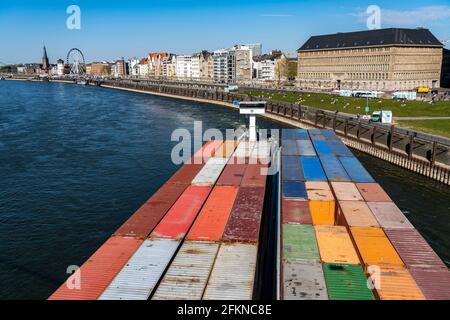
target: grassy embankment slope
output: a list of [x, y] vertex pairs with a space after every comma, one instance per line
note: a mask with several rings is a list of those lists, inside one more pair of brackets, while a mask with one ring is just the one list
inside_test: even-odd
[[[434, 134], [450, 137], [450, 119], [437, 119], [425, 120], [419, 118], [421, 117], [450, 117], [450, 102], [439, 101], [431, 104], [427, 102], [417, 101], [397, 101], [385, 99], [369, 99], [369, 114], [377, 110], [391, 110], [397, 123], [402, 126]], [[336, 111], [352, 114], [365, 114], [366, 99], [362, 98], [340, 97], [332, 95], [316, 93], [267, 92], [260, 91], [245, 92], [254, 96], [262, 96], [263, 98], [286, 102], [295, 103], [331, 111]], [[401, 117], [418, 117], [418, 120], [401, 120]]]
[[441, 120], [437, 119], [435, 120], [403, 120], [397, 121], [399, 126], [414, 129], [420, 131], [426, 132], [432, 134], [446, 137], [450, 138], [450, 119], [443, 119]]

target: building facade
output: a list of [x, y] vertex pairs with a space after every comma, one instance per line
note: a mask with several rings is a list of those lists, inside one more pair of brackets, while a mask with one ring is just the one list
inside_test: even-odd
[[419, 87], [435, 88], [440, 86], [443, 45], [428, 29], [402, 29], [393, 28], [318, 36], [312, 36], [298, 51], [298, 62], [297, 83], [301, 88], [328, 90], [334, 89], [391, 91], [400, 90], [413, 90]]
[[190, 61], [190, 74], [188, 75], [188, 79], [190, 80], [199, 81], [201, 77], [200, 55], [200, 54], [201, 53], [196, 53], [192, 55]]
[[274, 81], [275, 79], [275, 64], [274, 60], [270, 59], [264, 59], [262, 60], [258, 60], [254, 62], [255, 76], [256, 80], [267, 81]]
[[209, 82], [213, 81], [214, 77], [214, 63], [213, 54], [205, 50], [203, 50], [200, 54], [200, 80], [202, 81]]
[[275, 59], [276, 57], [272, 54], [266, 54], [253, 57], [253, 70], [254, 68], [253, 74], [254, 74], [253, 78], [260, 81], [275, 81]]
[[149, 76], [152, 77], [162, 77], [163, 75], [163, 62], [169, 58], [170, 54], [166, 52], [161, 52], [157, 53], [150, 53], [148, 56], [149, 72]]
[[106, 76], [111, 74], [111, 65], [107, 63], [92, 63], [89, 68], [86, 69], [86, 73], [89, 75]]
[[228, 80], [228, 74], [227, 70], [228, 60], [228, 50], [224, 49], [218, 49], [220, 50], [215, 50], [213, 53], [213, 74], [214, 82], [221, 83], [226, 83]]
[[178, 55], [176, 59], [176, 77], [179, 79], [191, 79], [192, 77], [192, 62], [193, 56], [191, 55]]
[[229, 75], [229, 83], [239, 83], [248, 82], [252, 80], [252, 62], [253, 52], [251, 48], [247, 46], [240, 46], [233, 49], [230, 53], [231, 60], [231, 65], [235, 69], [230, 69], [231, 73]]
[[130, 75], [133, 77], [138, 77], [139, 75], [138, 69], [137, 65], [139, 64], [140, 60], [135, 57], [128, 59], [129, 72], [129, 76]]
[[111, 72], [112, 76], [118, 78], [123, 77], [129, 74], [128, 69], [128, 64], [123, 58], [121, 59], [116, 61], [112, 64], [111, 68]]
[[279, 82], [288, 80], [288, 59], [282, 52], [278, 50], [274, 50], [267, 54], [262, 55], [253, 57], [254, 78], [260, 81], [277, 81]]
[[145, 78], [149, 77], [149, 67], [148, 58], [142, 58], [139, 63], [135, 66], [137, 70], [136, 69], [139, 78]]
[[[58, 59], [56, 64], [51, 66], [53, 67], [51, 69], [51, 74], [55, 76], [62, 76], [69, 73], [70, 69], [69, 71], [68, 66], [66, 66], [64, 60], [60, 59]], [[86, 67], [87, 69], [87, 66]]]
[[441, 76], [441, 86], [445, 88], [450, 88], [450, 50], [444, 48], [443, 53], [443, 58]]
[[163, 58], [161, 62], [161, 74], [163, 78], [172, 79], [176, 78], [176, 56], [173, 54], [169, 54], [169, 55]]

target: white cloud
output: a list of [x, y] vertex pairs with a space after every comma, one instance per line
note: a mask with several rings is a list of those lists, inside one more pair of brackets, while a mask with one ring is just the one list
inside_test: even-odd
[[[403, 26], [419, 26], [426, 25], [431, 22], [441, 21], [443, 20], [450, 19], [450, 6], [441, 5], [443, 6], [429, 6], [418, 8], [411, 10], [399, 10], [385, 9], [381, 8], [381, 21], [382, 25], [386, 24], [390, 25]], [[365, 10], [356, 13], [352, 13], [351, 15], [357, 17], [362, 21], [365, 21], [368, 16]]]

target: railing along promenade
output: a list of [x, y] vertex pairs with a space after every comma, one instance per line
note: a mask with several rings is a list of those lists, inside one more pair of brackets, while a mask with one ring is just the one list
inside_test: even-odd
[[[436, 136], [391, 125], [385, 125], [374, 123], [355, 117], [297, 104], [269, 100], [267, 102], [266, 112], [270, 118], [295, 126], [307, 128], [326, 128], [334, 130], [348, 146], [409, 170], [446, 184], [450, 186], [450, 140], [445, 138]], [[259, 98], [242, 93], [230, 92], [224, 92], [221, 87], [210, 84], [202, 84], [194, 83], [190, 86], [183, 84], [170, 83], [159, 81], [139, 81], [124, 80], [120, 81], [105, 81], [104, 85], [151, 92], [170, 95], [187, 97], [209, 101], [227, 103], [231, 105], [235, 100], [242, 101], [255, 101]]]
[[[384, 125], [368, 121], [354, 116], [327, 111], [318, 108], [267, 99], [266, 115], [274, 120], [294, 126], [306, 128], [326, 128], [334, 130], [339, 137], [350, 147], [445, 184], [450, 186], [450, 140], [445, 138], [399, 127], [395, 125]], [[218, 102], [232, 106], [234, 101], [255, 101], [260, 99], [241, 92], [224, 92], [226, 85], [203, 82], [177, 81], [169, 81], [161, 79], [141, 80], [133, 79], [111, 80], [96, 80], [90, 79], [90, 84], [101, 85], [148, 92], [152, 93], [190, 98], [212, 102]], [[53, 77], [50, 81], [67, 80], [67, 78], [58, 79]]]

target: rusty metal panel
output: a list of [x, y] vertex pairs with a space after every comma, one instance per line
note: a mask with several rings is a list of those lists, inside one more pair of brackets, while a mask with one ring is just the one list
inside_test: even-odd
[[376, 219], [372, 213], [370, 209], [364, 201], [338, 201], [337, 221], [338, 225], [344, 225], [350, 227], [380, 227]]
[[259, 164], [249, 164], [246, 169], [244, 176], [241, 183], [241, 186], [246, 187], [264, 187], [266, 186], [267, 178], [267, 165], [258, 163]]
[[265, 191], [265, 187], [241, 187], [238, 192], [236, 199], [227, 224], [224, 233], [222, 240], [228, 242], [257, 242], [259, 239], [261, 222], [264, 204]]
[[282, 211], [282, 223], [285, 224], [290, 223], [307, 224], [311, 224], [313, 223], [311, 214], [310, 209], [309, 203], [307, 200], [299, 201], [295, 200], [283, 199], [282, 202], [281, 213]]
[[201, 300], [205, 288], [217, 253], [219, 249], [219, 244], [214, 242], [200, 241], [186, 241], [180, 249], [163, 278], [151, 300]]
[[182, 184], [189, 185], [190, 185], [192, 181], [195, 177], [201, 170], [203, 168], [204, 164], [184, 164], [166, 183]]
[[222, 244], [220, 248], [212, 271], [204, 294], [203, 299], [208, 300], [251, 300], [253, 297], [253, 293], [256, 270], [256, 265], [258, 246], [251, 244]]
[[374, 215], [382, 228], [400, 228], [413, 229], [414, 227], [404, 215], [398, 207], [392, 202], [368, 202], [368, 205]]
[[283, 261], [282, 271], [283, 275], [283, 291], [282, 300], [328, 300], [327, 288], [326, 286], [321, 263], [316, 262]]
[[416, 229], [385, 229], [384, 231], [399, 255], [408, 268], [416, 267], [436, 269], [447, 269], [445, 264], [428, 244]]
[[337, 201], [364, 201], [364, 200], [356, 186], [356, 184], [351, 182], [331, 182], [331, 184], [333, 191], [336, 196]]
[[414, 279], [425, 296], [427, 300], [450, 300], [450, 272], [448, 269], [440, 270], [435, 270], [416, 268], [412, 268], [410, 271]]
[[240, 186], [246, 170], [247, 166], [247, 164], [228, 163], [222, 173], [218, 180], [216, 185], [221, 186]]
[[388, 195], [382, 188], [378, 183], [357, 183], [356, 185], [358, 189], [366, 202], [392, 202], [391, 198]]

